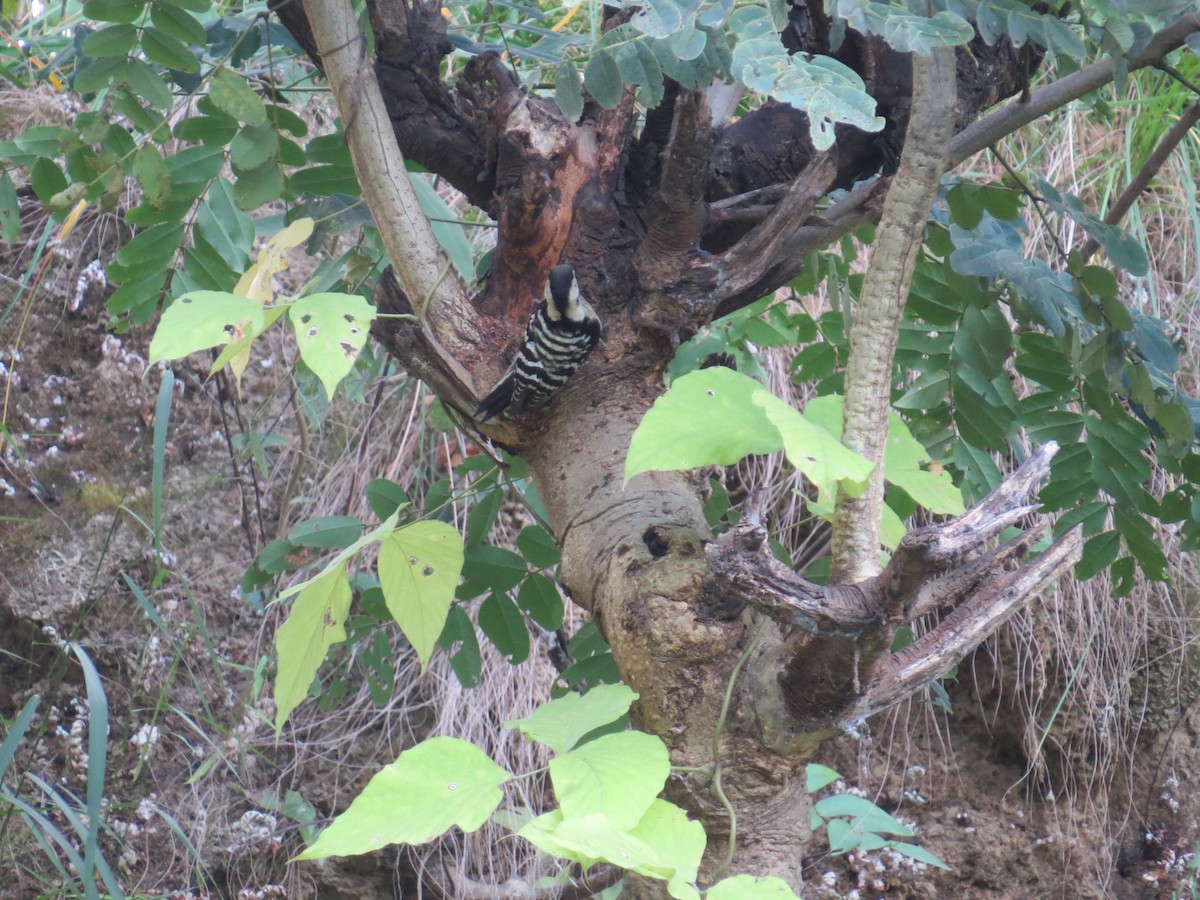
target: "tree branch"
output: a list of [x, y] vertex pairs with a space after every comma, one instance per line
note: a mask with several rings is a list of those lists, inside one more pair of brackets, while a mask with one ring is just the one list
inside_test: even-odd
[[[723, 299], [714, 311], [715, 316], [725, 315], [785, 284], [801, 273], [807, 254], [825, 247], [865, 225], [878, 221], [883, 206], [878, 202], [890, 186], [890, 178], [886, 176], [875, 181], [859, 184], [845, 197], [823, 213], [819, 220], [802, 225], [787, 241], [778, 256], [779, 262], [755, 282]], [[980, 119], [953, 138], [950, 143], [950, 165], [955, 165], [1004, 136], [1015, 131], [1039, 117], [1112, 81], [1115, 74], [1115, 62], [1110, 59], [1089, 66], [1033, 92], [1028, 101], [1019, 101]], [[1189, 35], [1200, 30], [1200, 13], [1189, 13], [1156, 33], [1145, 49], [1129, 60], [1129, 70], [1159, 63], [1168, 53], [1183, 45]]]
[[[803, 731], [815, 731], [858, 718], [864, 708], [875, 709], [875, 701], [866, 699], [873, 690], [892, 698], [911, 692], [949, 669], [954, 654], [961, 656], [993, 632], [1039, 588], [1078, 558], [1078, 537], [1064, 540], [1023, 568], [1019, 559], [1040, 537], [1037, 527], [993, 552], [986, 549], [1001, 532], [1037, 509], [1027, 501], [1047, 474], [1058, 445], [1044, 445], [978, 505], [954, 521], [913, 531], [903, 539], [887, 569], [879, 576], [854, 585], [814, 587], [773, 560], [753, 525], [741, 525], [706, 548], [715, 588], [727, 602], [731, 597], [751, 604], [782, 624], [799, 626], [810, 633], [790, 635], [774, 659], [785, 709]], [[890, 651], [897, 626], [944, 605], [958, 608], [922, 640], [937, 661], [926, 666], [915, 650], [901, 656]], [[772, 696], [762, 698], [768, 708], [777, 702]]]
[[[1186, 109], [1179, 119], [1163, 137], [1125, 189], [1104, 215], [1105, 224], [1114, 225], [1121, 221], [1143, 191], [1148, 188], [1151, 181], [1177, 147], [1187, 136], [1193, 126], [1200, 122], [1200, 102], [1196, 102]], [[1078, 250], [1085, 261], [1099, 249], [1100, 243], [1093, 237], [1089, 237]]]
[[1124, 60], [1109, 58], [1067, 75], [1033, 92], [1027, 101], [1013, 102], [1006, 107], [981, 118], [958, 134], [951, 142], [950, 153], [951, 164], [955, 165], [1036, 119], [1111, 82], [1119, 65], [1131, 71], [1158, 63], [1169, 53], [1182, 46], [1190, 35], [1200, 30], [1200, 13], [1188, 13], [1155, 34], [1142, 51]]
[[880, 661], [872, 673], [871, 685], [856, 707], [844, 717], [844, 721], [854, 721], [886, 709], [937, 680], [1024, 606], [1032, 596], [1062, 575], [1081, 558], [1083, 541], [1081, 528], [1076, 528], [1059, 539], [1032, 563], [1011, 576], [997, 579], [960, 606], [926, 635]]
[[674, 114], [666, 146], [662, 153], [661, 173], [656, 190], [651, 190], [646, 212], [646, 235], [639, 249], [637, 266], [641, 285], [651, 291], [673, 283], [678, 274], [678, 257], [696, 245], [705, 223], [705, 210], [702, 200], [712, 139], [711, 117], [704, 94], [697, 92], [680, 92], [676, 98]]
[[1023, 465], [1010, 475], [978, 504], [948, 524], [924, 527], [906, 534], [880, 578], [884, 594], [892, 600], [891, 605], [906, 604], [918, 589], [932, 578], [976, 551], [984, 544], [1038, 509], [1027, 501], [1037, 486], [1048, 475], [1050, 462], [1059, 449], [1057, 442], [1050, 441], [1038, 448]]
[[814, 158], [794, 180], [787, 192], [767, 217], [728, 251], [713, 258], [707, 265], [716, 273], [719, 286], [705, 299], [708, 312], [719, 309], [730, 298], [741, 295], [752, 285], [758, 283], [771, 268], [779, 263], [782, 250], [790, 238], [810, 216], [817, 203], [828, 191], [836, 172], [836, 153], [824, 153]]
[[948, 165], [948, 142], [952, 133], [956, 98], [954, 51], [940, 47], [929, 56], [913, 55], [913, 106], [899, 169], [884, 205], [880, 227], [856, 310], [846, 374], [842, 443], [875, 465], [866, 490], [854, 498], [839, 489], [835, 510], [832, 555], [832, 581], [856, 583], [879, 572], [880, 527], [884, 485], [883, 464], [893, 363], [901, 320], [917, 258], [924, 240], [925, 226], [940, 180]]
[[[466, 358], [478, 338], [475, 315], [458, 275], [448, 271], [449, 262], [443, 254], [420, 207], [392, 131], [375, 76], [365, 57], [365, 43], [348, 0], [305, 0], [308, 17], [343, 124], [356, 173], [365, 200], [375, 217], [384, 245], [396, 269], [397, 279], [418, 317], [456, 358]], [[314, 15], [313, 5], [319, 5], [319, 15]]]
[[885, 613], [873, 592], [854, 585], [825, 587], [806, 581], [774, 558], [767, 546], [767, 530], [756, 522], [743, 522], [705, 547], [714, 586], [719, 593], [732, 596], [758, 609], [781, 625], [800, 628], [812, 634], [854, 636], [879, 623]]

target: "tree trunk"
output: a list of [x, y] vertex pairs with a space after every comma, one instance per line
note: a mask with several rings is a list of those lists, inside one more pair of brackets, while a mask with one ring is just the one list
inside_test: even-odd
[[[911, 104], [911, 63], [876, 40], [847, 42], [846, 61], [868, 71], [890, 121], [882, 142], [843, 130], [838, 154], [813, 152], [801, 114], [771, 103], [730, 126], [712, 122], [705, 96], [671, 83], [639, 134], [631, 88], [613, 111], [588, 103], [579, 124], [567, 122], [552, 102], [522, 92], [494, 54], [475, 56], [450, 90], [437, 76], [450, 47], [437, 3], [381, 0], [370, 5], [385, 101], [400, 148], [440, 174], [500, 221], [500, 239], [489, 283], [464, 307], [465, 288], [452, 273], [435, 283], [415, 272], [382, 281], [376, 298], [382, 312], [417, 312], [420, 323], [381, 318], [375, 334], [468, 421], [478, 398], [498, 379], [551, 266], [562, 258], [573, 263], [585, 294], [607, 322], [606, 343], [548, 405], [520, 418], [489, 423], [484, 434], [526, 460], [563, 549], [563, 584], [571, 599], [595, 615], [626, 681], [638, 693], [637, 724], [666, 741], [675, 765], [695, 770], [671, 778], [669, 795], [705, 823], [710, 838], [703, 876], [726, 870], [728, 838], [736, 825], [736, 846], [728, 872], [779, 876], [797, 888], [809, 806], [801, 771], [818, 745], [839, 728], [922, 690], [1079, 557], [1079, 533], [1068, 533], [1030, 564], [1023, 557], [1041, 534], [1036, 522], [1022, 537], [995, 549], [999, 532], [1032, 516], [1028, 501], [1055, 450], [1047, 446], [990, 497], [960, 520], [911, 532], [882, 574], [853, 585], [822, 587], [806, 582], [770, 558], [762, 527], [750, 520], [714, 541], [701, 511], [707, 479], [688, 473], [646, 473], [624, 483], [625, 456], [633, 430], [662, 390], [662, 375], [676, 347], [707, 322], [778, 288], [798, 274], [807, 254], [878, 218]], [[959, 52], [958, 128], [1024, 84], [1028, 63], [1003, 42], [989, 48], [979, 42]], [[1190, 16], [1160, 34], [1134, 64], [1149, 64], [1200, 28], [1200, 16]], [[934, 610], [950, 612], [918, 641], [896, 654], [890, 650], [895, 627]], [[1108, 62], [1064, 78], [1058, 103], [1113, 76]], [[814, 221], [812, 211], [831, 188], [874, 176], [883, 158], [885, 175], [852, 190]], [[282, 3], [276, 10], [294, 34], [312, 34], [299, 5]], [[1010, 130], [1034, 117], [1040, 93], [1004, 119]], [[962, 160], [987, 124], [951, 143], [948, 159]], [[970, 72], [990, 72], [985, 90], [964, 90], [964, 62]], [[799, 19], [783, 40], [822, 42], [822, 29], [800, 32]], [[379, 123], [342, 109], [348, 134]], [[325, 18], [342, 0], [309, 5], [310, 16]], [[903, 238], [910, 252], [921, 240], [919, 220]], [[317, 39], [317, 45], [358, 53], [355, 44]], [[907, 295], [907, 274], [895, 280], [896, 303]], [[388, 177], [386, 171], [358, 170], [362, 181]], [[453, 304], [453, 317], [434, 300], [435, 289]], [[812, 2], [807, 14], [820, 24], [821, 3]], [[887, 387], [876, 387], [875, 403], [887, 405]], [[374, 79], [363, 76], [357, 90], [374, 90]], [[393, 218], [373, 209], [382, 228]], [[894, 316], [877, 327], [894, 330]]]

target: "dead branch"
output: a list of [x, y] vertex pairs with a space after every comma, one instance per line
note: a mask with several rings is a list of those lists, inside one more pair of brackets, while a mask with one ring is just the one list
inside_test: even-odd
[[927, 687], [991, 635], [1035, 595], [1070, 569], [1081, 558], [1083, 541], [1081, 528], [1076, 528], [1059, 539], [1033, 562], [1010, 577], [997, 578], [956, 609], [931, 631], [908, 646], [880, 660], [872, 672], [870, 687], [857, 706], [844, 717], [844, 721], [857, 720], [888, 708], [908, 696]]
[[820, 586], [807, 581], [775, 559], [767, 547], [767, 530], [756, 522], [743, 522], [705, 547], [713, 581], [721, 594], [730, 595], [758, 609], [780, 624], [820, 635], [857, 636], [881, 622], [885, 612], [873, 592], [856, 585]]
[[[1047, 473], [1058, 446], [1052, 443], [1043, 446], [973, 509], [948, 523], [919, 529], [906, 536], [881, 576], [853, 585], [815, 586], [775, 560], [766, 545], [766, 531], [753, 523], [743, 523], [705, 547], [714, 593], [746, 603], [788, 628], [796, 626], [808, 634], [787, 639], [788, 658], [777, 678], [788, 710], [803, 730], [812, 731], [845, 722], [886, 706], [928, 684], [997, 629], [1034, 594], [1078, 559], [1082, 540], [1076, 532], [1064, 537], [1030, 563], [1021, 558], [1041, 536], [1038, 526], [993, 551], [988, 548], [1000, 533], [1037, 510], [1028, 501]], [[889, 651], [896, 628], [935, 608], [953, 608], [953, 612], [921, 640], [896, 654]]]
[[810, 216], [817, 203], [828, 191], [836, 172], [836, 150], [816, 156], [793, 181], [787, 192], [767, 217], [728, 251], [712, 259], [710, 265], [718, 275], [721, 284], [706, 300], [705, 307], [709, 310], [720, 309], [727, 299], [743, 294], [750, 285], [760, 282], [768, 271], [779, 263], [781, 252], [789, 239]]
[[671, 283], [677, 274], [677, 257], [694, 247], [705, 224], [705, 210], [702, 201], [712, 137], [711, 119], [704, 93], [689, 92], [678, 95], [669, 136], [662, 157], [659, 183], [647, 205], [647, 221], [645, 238], [639, 250], [638, 268], [641, 284], [653, 291]]

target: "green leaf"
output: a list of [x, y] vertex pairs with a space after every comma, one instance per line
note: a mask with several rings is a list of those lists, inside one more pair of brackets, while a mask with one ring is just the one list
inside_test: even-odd
[[530, 649], [530, 642], [528, 630], [522, 614], [507, 594], [493, 592], [481, 605], [478, 612], [479, 627], [511, 665], [517, 665], [527, 660]]
[[[585, 839], [584, 844], [588, 850], [577, 850], [557, 838], [556, 834], [565, 819], [561, 810], [556, 809], [536, 817], [519, 828], [517, 834], [527, 840], [539, 849], [553, 856], [577, 862], [586, 870], [599, 861], [599, 857], [591, 854], [594, 850]], [[593, 818], [603, 825], [609, 824], [605, 818], [596, 814]], [[633, 857], [628, 857], [620, 864], [625, 865], [633, 861]], [[643, 857], [649, 857], [650, 851], [646, 848], [642, 850]]]
[[555, 75], [555, 100], [563, 114], [569, 122], [574, 123], [578, 121], [583, 109], [583, 98], [582, 93], [583, 83], [576, 67], [571, 61], [567, 60], [560, 65]]
[[840, 778], [840, 773], [822, 764], [806, 764], [806, 790], [811, 793], [822, 789]]
[[800, 900], [797, 896], [780, 877], [758, 877], [747, 875], [738, 875], [721, 880], [706, 891], [704, 900]]
[[295, 330], [298, 349], [304, 362], [318, 376], [325, 388], [328, 396], [332, 398], [338, 384], [349, 373], [366, 341], [371, 323], [376, 317], [375, 307], [358, 295], [338, 293], [317, 293], [296, 299], [289, 311], [289, 318]]
[[583, 82], [590, 95], [605, 109], [615, 109], [623, 95], [623, 84], [618, 66], [611, 53], [606, 50], [599, 50], [592, 55], [585, 68]]
[[169, 87], [156, 69], [140, 59], [130, 58], [123, 61], [122, 67], [117, 73], [116, 82], [126, 85], [131, 91], [147, 101], [154, 109], [162, 111], [168, 109], [173, 105], [174, 97]]
[[503, 492], [499, 489], [492, 489], [483, 492], [468, 514], [465, 539], [468, 546], [479, 545], [488, 536], [496, 520], [502, 506], [504, 498]]
[[267, 544], [259, 553], [255, 561], [255, 565], [267, 574], [273, 575], [296, 569], [301, 565], [305, 555], [297, 552], [297, 548], [286, 540], [278, 539]]
[[2, 171], [0, 175], [0, 237], [6, 244], [12, 244], [20, 237], [20, 209], [19, 200], [13, 183], [7, 171]]
[[464, 227], [455, 221], [438, 221], [458, 219], [458, 215], [454, 213], [425, 177], [415, 173], [410, 173], [409, 177], [423, 212], [430, 221], [430, 227], [439, 243], [450, 258], [460, 275], [466, 278], [471, 278], [473, 273], [473, 252]]
[[409, 498], [405, 490], [399, 485], [394, 482], [384, 478], [377, 478], [368, 483], [365, 493], [368, 504], [377, 517], [381, 520], [387, 519], [402, 507], [408, 505]]
[[1113, 508], [1113, 521], [1121, 534], [1128, 550], [1136, 559], [1148, 579], [1158, 581], [1165, 581], [1168, 563], [1162, 547], [1162, 542], [1151, 523], [1136, 511], [1125, 509], [1119, 505]]
[[528, 569], [523, 559], [511, 551], [504, 548], [485, 545], [475, 545], [467, 548], [463, 572], [467, 578], [483, 582], [493, 591], [504, 592], [514, 588], [525, 576]]
[[767, 417], [781, 435], [788, 460], [822, 491], [835, 492], [839, 486], [851, 496], [858, 496], [866, 487], [873, 465], [843, 445], [827, 428], [815, 423], [807, 415], [802, 415], [783, 401], [760, 389], [752, 393], [752, 402], [764, 410]]
[[254, 169], [277, 156], [279, 148], [278, 133], [272, 123], [265, 123], [261, 125], [251, 125], [243, 126], [234, 137], [230, 146], [230, 155], [232, 164], [242, 171]]
[[81, 50], [88, 58], [126, 57], [136, 44], [138, 37], [138, 29], [130, 24], [115, 24], [93, 32], [84, 39]]
[[960, 515], [966, 511], [961, 491], [953, 482], [948, 472], [934, 472], [920, 467], [931, 461], [922, 444], [914, 438], [908, 427], [896, 413], [889, 413], [887, 442], [885, 447], [884, 476], [887, 481], [905, 491], [914, 501], [932, 512], [950, 515]]
[[382, 541], [378, 561], [380, 581], [388, 609], [417, 653], [423, 669], [427, 666], [435, 645], [444, 627], [463, 565], [462, 537], [452, 525], [434, 520], [424, 520], [412, 523], [396, 530]]
[[151, 7], [151, 19], [155, 26], [163, 32], [186, 44], [201, 45], [206, 44], [206, 31], [203, 25], [188, 12], [166, 3], [153, 3]]
[[261, 328], [264, 315], [263, 307], [254, 300], [219, 291], [196, 291], [177, 298], [163, 313], [149, 350], [149, 364], [164, 359], [178, 359], [197, 351], [228, 343], [236, 337], [239, 328], [253, 330]]
[[375, 775], [361, 793], [297, 859], [313, 859], [366, 853], [392, 843], [420, 844], [436, 838], [455, 826], [469, 833], [480, 828], [504, 798], [500, 786], [513, 777], [471, 742], [451, 737], [433, 737], [400, 754], [396, 761]]
[[694, 886], [707, 841], [705, 831], [701, 823], [689, 819], [683, 809], [663, 799], [655, 799], [631, 832], [632, 836], [640, 839], [655, 851], [655, 868], [668, 867], [674, 871], [668, 878], [668, 894], [680, 900], [699, 900], [699, 895]]
[[91, 20], [132, 23], [142, 14], [144, 7], [144, 0], [89, 0], [83, 6], [83, 18]]
[[344, 564], [310, 581], [298, 595], [284, 624], [277, 630], [275, 640], [278, 669], [275, 685], [276, 729], [281, 729], [292, 711], [308, 693], [314, 677], [330, 646], [345, 640], [346, 634], [344, 626], [351, 599], [351, 592]]
[[557, 565], [561, 558], [561, 552], [554, 537], [540, 525], [531, 525], [523, 529], [518, 536], [517, 541], [518, 548], [528, 563], [535, 568], [543, 569], [550, 568]]
[[627, 713], [638, 695], [625, 685], [599, 685], [586, 694], [569, 693], [560, 698], [544, 703], [527, 716], [517, 720], [504, 722], [504, 727], [518, 729], [529, 738], [543, 744], [559, 754], [572, 750], [582, 737], [599, 727], [612, 723]]
[[146, 143], [142, 145], [135, 154], [133, 162], [133, 173], [143, 191], [143, 199], [149, 206], [160, 210], [165, 207], [170, 195], [171, 183], [170, 172], [161, 154], [153, 144]]
[[451, 666], [463, 687], [471, 688], [477, 686], [482, 670], [482, 657], [474, 625], [460, 605], [453, 605], [450, 610], [445, 627], [438, 641], [438, 645], [448, 654]]
[[887, 846], [898, 853], [909, 858], [950, 872], [950, 867], [936, 856], [922, 847], [910, 843], [898, 841], [888, 841]]
[[905, 837], [912, 836], [913, 831], [868, 799], [847, 793], [843, 793], [822, 799], [813, 805], [813, 813], [827, 819], [833, 817], [847, 817], [852, 819], [851, 827], [857, 831], [894, 834]]
[[830, 57], [820, 56], [805, 58], [804, 54], [789, 55], [778, 38], [778, 30], [772, 23], [764, 6], [747, 6], [736, 10], [729, 20], [729, 28], [739, 37], [732, 58], [733, 73], [751, 89], [787, 103], [809, 115], [811, 140], [819, 151], [834, 145], [834, 124], [847, 123], [869, 132], [881, 131], [885, 120], [875, 115], [875, 100], [867, 93], [861, 78], [850, 68]]
[[265, 163], [253, 169], [242, 171], [239, 175], [235, 186], [234, 199], [239, 208], [249, 211], [255, 210], [280, 197], [283, 190], [283, 177], [276, 160], [268, 159]]
[[287, 540], [294, 545], [322, 549], [343, 549], [354, 543], [363, 531], [364, 523], [355, 517], [334, 515], [305, 520], [292, 528], [287, 535]]
[[63, 172], [55, 162], [48, 158], [43, 157], [36, 160], [30, 170], [30, 183], [39, 200], [48, 204], [56, 195], [65, 190], [68, 184], [67, 179]]
[[267, 123], [266, 109], [261, 98], [247, 83], [244, 77], [222, 66], [216, 71], [211, 80], [209, 97], [217, 107], [240, 122], [249, 125], [261, 125]]
[[563, 601], [554, 583], [543, 575], [535, 572], [527, 575], [521, 586], [516, 599], [517, 605], [531, 617], [539, 626], [548, 631], [553, 631], [562, 626], [565, 612]]
[[634, 433], [626, 460], [625, 481], [640, 473], [653, 470], [685, 469], [711, 465], [731, 465], [747, 455], [775, 452], [783, 447], [783, 440], [762, 406], [755, 403], [752, 397], [762, 389], [757, 381], [727, 368], [718, 366], [694, 371], [677, 378], [646, 414]]
[[666, 747], [658, 737], [641, 732], [628, 731], [602, 736], [552, 760], [549, 764], [551, 779], [566, 820], [599, 812], [619, 828], [631, 828], [639, 821], [663, 787], [670, 770], [670, 764]]
[[226, 264], [232, 270], [239, 273], [246, 268], [255, 235], [254, 221], [249, 215], [237, 208], [233, 201], [233, 187], [227, 179], [220, 177], [214, 180], [205, 199], [198, 207], [196, 217], [196, 230], [203, 239]]
[[198, 71], [199, 62], [194, 53], [181, 41], [155, 27], [143, 27], [141, 47], [149, 59], [169, 69], [190, 73]]

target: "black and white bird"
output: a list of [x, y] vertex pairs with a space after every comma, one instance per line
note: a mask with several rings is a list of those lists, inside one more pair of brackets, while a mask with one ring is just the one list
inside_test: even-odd
[[541, 404], [562, 387], [600, 340], [601, 323], [593, 308], [581, 295], [573, 267], [562, 263], [551, 270], [544, 298], [531, 316], [521, 346], [509, 371], [478, 406], [474, 416], [482, 423], [503, 412], [521, 413]]

